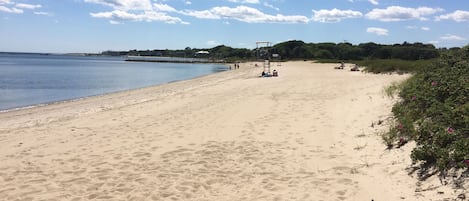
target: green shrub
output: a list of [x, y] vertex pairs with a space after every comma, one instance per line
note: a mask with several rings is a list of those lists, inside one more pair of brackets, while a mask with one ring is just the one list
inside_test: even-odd
[[401, 91], [405, 83], [405, 81], [403, 82], [395, 82], [391, 83], [391, 85], [385, 88], [384, 91], [385, 95], [389, 97], [394, 98], [394, 96], [396, 96], [399, 91]]
[[370, 60], [353, 61], [360, 66], [366, 67], [365, 71], [375, 73], [386, 73], [390, 72], [405, 73], [410, 73], [417, 72], [424, 68], [425, 68], [435, 62], [435, 60], [416, 60], [412, 61], [410, 60], [388, 59], [374, 59]]
[[469, 66], [467, 60], [463, 59], [458, 61], [443, 58], [439, 62], [421, 69], [412, 77], [404, 83], [399, 94], [401, 101], [395, 104], [392, 110], [395, 118], [395, 123], [390, 129], [386, 137], [387, 141], [394, 141], [394, 144], [400, 144], [404, 140], [415, 140], [417, 145], [411, 155], [412, 160], [425, 166], [435, 167], [439, 170], [443, 172], [452, 168], [467, 168], [469, 156]]

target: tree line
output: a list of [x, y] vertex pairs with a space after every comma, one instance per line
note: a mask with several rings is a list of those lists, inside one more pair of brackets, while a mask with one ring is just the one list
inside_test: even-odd
[[324, 59], [347, 60], [378, 59], [392, 59], [413, 60], [437, 58], [439, 55], [439, 51], [433, 44], [413, 43], [405, 42], [401, 44], [385, 45], [373, 43], [374, 42], [363, 43], [356, 45], [347, 42], [339, 43], [306, 43], [302, 41], [290, 41], [282, 43], [276, 45], [272, 48], [272, 52], [280, 55], [285, 59]]
[[[322, 59], [345, 60], [385, 59], [418, 60], [424, 60], [438, 58], [441, 52], [450, 51], [459, 48], [445, 49], [437, 49], [434, 45], [417, 42], [413, 43], [404, 42], [400, 44], [384, 45], [371, 42], [355, 45], [347, 42], [339, 43], [307, 43], [297, 40], [290, 41], [279, 43], [267, 48], [257, 48], [253, 49], [241, 48], [237, 48], [221, 45], [211, 48], [193, 48], [187, 47], [182, 50], [170, 50], [166, 49], [162, 50], [140, 50], [118, 51], [108, 51], [102, 52], [102, 55], [115, 56], [150, 56], [194, 58], [201, 57], [220, 60], [251, 60], [272, 58], [272, 55], [279, 55], [276, 59], [289, 60], [299, 60]], [[209, 51], [207, 55], [197, 53], [201, 51]]]
[[[185, 49], [181, 50], [158, 49], [152, 50], [140, 50], [118, 51], [106, 51], [102, 52], [102, 55], [109, 56], [145, 56], [168, 57], [193, 58], [204, 58], [220, 60], [250, 60], [255, 59], [255, 55], [253, 54], [253, 50], [248, 49], [244, 48], [233, 48], [228, 46], [221, 45], [211, 48], [194, 48], [186, 47]], [[198, 52], [209, 52], [209, 54], [201, 54]]]

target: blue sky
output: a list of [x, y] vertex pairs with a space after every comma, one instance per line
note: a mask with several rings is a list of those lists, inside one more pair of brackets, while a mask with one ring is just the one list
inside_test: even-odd
[[469, 44], [469, 3], [465, 0], [0, 0], [0, 51], [37, 52], [65, 53], [76, 52], [99, 52], [107, 50], [154, 49], [182, 49], [186, 47], [201, 48], [208, 48], [223, 44], [229, 46], [239, 48], [255, 48], [257, 41], [268, 41], [274, 44], [292, 39], [315, 43], [322, 42], [340, 42], [347, 41], [354, 44], [369, 42], [388, 44], [407, 42], [433, 43], [438, 47], [460, 47]]

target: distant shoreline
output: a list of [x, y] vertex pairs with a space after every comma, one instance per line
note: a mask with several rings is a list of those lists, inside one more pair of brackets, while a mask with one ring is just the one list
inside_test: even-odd
[[127, 59], [124, 61], [129, 62], [147, 62], [164, 63], [200, 63], [205, 64], [203, 63], [210, 64], [223, 64], [228, 62], [220, 61], [209, 61], [191, 60], [157, 60], [139, 59]]
[[212, 64], [221, 64], [228, 63], [227, 61], [223, 60], [217, 60], [205, 58], [195, 58], [175, 57], [168, 57], [148, 56], [126, 56], [128, 57], [124, 60], [127, 62], [147, 62], [168, 63], [200, 63], [205, 64], [203, 63]]

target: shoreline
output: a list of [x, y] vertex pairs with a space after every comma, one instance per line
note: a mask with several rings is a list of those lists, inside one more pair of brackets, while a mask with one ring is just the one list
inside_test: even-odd
[[81, 200], [95, 199], [124, 200], [270, 200], [438, 200], [457, 197], [455, 189], [441, 184], [436, 176], [421, 181], [407, 170], [411, 167], [409, 154], [414, 145], [410, 143], [399, 149], [387, 150], [377, 133], [386, 131], [387, 125], [370, 126], [373, 122], [388, 119], [393, 101], [383, 94], [383, 88], [393, 82], [401, 81], [409, 77], [401, 75], [379, 75], [333, 70], [334, 64], [318, 64], [309, 62], [286, 62], [274, 68], [279, 72], [279, 77], [259, 78], [262, 67], [254, 67], [254, 63], [241, 63], [240, 69], [212, 74], [193, 79], [84, 99], [77, 101], [0, 114], [0, 160], [4, 161], [0, 166], [0, 196], [6, 199]]
[[[227, 70], [219, 72], [214, 72], [209, 74], [196, 76], [193, 77], [188, 79], [184, 79], [174, 80], [158, 84], [129, 89], [114, 91], [109, 92], [100, 94], [92, 95], [81, 97], [66, 99], [35, 104], [22, 106], [11, 108], [4, 109], [0, 109], [0, 114], [3, 113], [13, 112], [15, 111], [26, 110], [38, 107], [42, 107], [50, 105], [61, 104], [69, 102], [79, 101], [79, 100], [108, 95], [116, 93], [126, 92], [134, 90], [138, 90], [141, 89], [154, 87], [171, 83], [189, 80], [195, 79], [206, 76], [227, 71], [231, 71], [228, 68]], [[177, 63], [179, 62], [175, 62], [168, 61], [164, 63]], [[227, 63], [224, 65], [227, 66], [231, 64]], [[223, 64], [221, 63], [212, 63], [215, 64]], [[209, 64], [211, 63], [206, 63]]]
[[179, 63], [190, 64], [194, 63], [203, 64], [226, 64], [226, 62], [221, 62], [223, 61], [218, 62], [214, 61], [203, 61], [191, 60], [187, 61], [183, 60], [156, 60], [138, 59], [127, 59], [124, 61], [129, 62], [145, 62], [162, 63]]
[[[171, 81], [164, 83], [131, 89], [118, 91], [72, 99], [38, 104], [4, 110], [0, 110], [0, 121], [8, 122], [11, 117], [26, 116], [28, 115], [41, 113], [44, 111], [58, 111], [59, 113], [65, 111], [63, 115], [60, 115], [54, 112], [50, 115], [45, 114], [43, 118], [49, 120], [39, 120], [34, 123], [26, 123], [24, 127], [46, 123], [51, 123], [50, 119], [55, 119], [55, 116], [64, 116], [57, 119], [66, 119], [74, 116], [102, 111], [112, 108], [124, 106], [130, 102], [136, 103], [147, 101], [147, 99], [132, 98], [133, 95], [137, 94], [137, 95], [151, 92], [155, 90], [160, 90], [164, 91], [168, 88], [178, 87], [181, 83], [190, 82], [196, 82], [199, 80], [211, 77], [217, 77], [217, 74], [229, 73], [232, 70], [227, 70], [225, 71], [217, 72], [209, 74], [197, 76], [190, 79], [178, 80]], [[78, 105], [87, 105], [87, 108], [74, 109], [70, 109], [70, 107], [74, 107]], [[119, 97], [123, 97], [127, 100], [123, 102], [114, 101]], [[0, 125], [0, 131], [7, 128]], [[97, 104], [90, 104], [88, 103], [99, 103]], [[20, 125], [21, 123], [15, 124]]]

